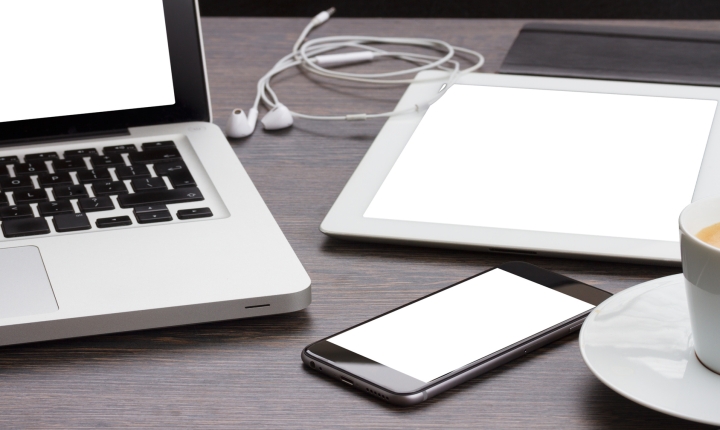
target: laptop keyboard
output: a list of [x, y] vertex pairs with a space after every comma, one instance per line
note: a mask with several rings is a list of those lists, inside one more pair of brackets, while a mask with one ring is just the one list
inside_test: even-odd
[[[173, 141], [145, 142], [139, 148], [133, 144], [67, 150], [62, 153], [54, 152], [33, 153], [22, 156], [0, 156], [0, 227], [5, 238], [9, 238], [96, 229], [109, 229], [137, 224], [146, 224], [214, 217], [212, 210], [201, 203], [206, 200]], [[189, 208], [185, 205], [173, 215], [173, 204], [197, 202], [197, 207]], [[88, 214], [96, 215], [104, 211], [114, 211], [113, 216], [103, 217], [92, 216], [93, 222]], [[128, 209], [129, 215], [117, 215], [116, 209]]]

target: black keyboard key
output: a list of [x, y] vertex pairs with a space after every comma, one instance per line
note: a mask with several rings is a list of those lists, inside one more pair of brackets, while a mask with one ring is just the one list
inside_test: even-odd
[[115, 172], [118, 178], [121, 180], [151, 177], [149, 170], [146, 165], [141, 164], [137, 165], [125, 166], [120, 166], [116, 168]]
[[150, 150], [158, 148], [175, 148], [176, 146], [174, 142], [172, 141], [161, 141], [159, 142], [147, 142], [142, 144], [141, 146], [143, 150], [144, 151], [150, 149]]
[[3, 156], [1, 157], [0, 158], [0, 165], [15, 164], [19, 164], [19, 158], [16, 156]]
[[164, 148], [160, 149], [148, 150], [141, 152], [134, 152], [129, 155], [131, 163], [153, 163], [176, 160], [182, 158], [180, 154], [176, 148]]
[[88, 192], [84, 185], [71, 185], [69, 186], [57, 186], [53, 187], [53, 193], [56, 200], [71, 199], [76, 199], [81, 198], [88, 197]]
[[131, 183], [134, 190], [137, 192], [152, 190], [162, 190], [167, 189], [167, 186], [162, 178], [158, 177], [153, 177], [151, 178], [133, 179]]
[[124, 166], [125, 162], [123, 158], [120, 154], [110, 154], [106, 155], [97, 155], [91, 156], [91, 162], [94, 167], [111, 167]]
[[166, 205], [162, 204], [157, 204], [159, 205], [153, 205], [137, 206], [133, 208], [135, 214], [145, 213], [149, 212], [164, 211], [168, 210]]
[[50, 230], [45, 218], [24, 218], [22, 219], [18, 219], [4, 220], [2, 223], [2, 228], [4, 236], [9, 238], [45, 234], [49, 234]]
[[78, 205], [81, 211], [86, 212], [91, 212], [111, 210], [115, 209], [112, 200], [109, 196], [98, 196], [100, 197], [84, 198], [78, 200]]
[[158, 163], [154, 164], [153, 168], [158, 176], [165, 176], [174, 173], [178, 173], [184, 171], [188, 171], [187, 167], [184, 163], [180, 161], [181, 162], [174, 162]]
[[48, 174], [43, 174], [38, 176], [38, 181], [41, 187], [50, 187], [58, 185], [72, 185], [73, 183], [72, 179], [69, 173], [65, 172], [58, 172], [60, 173]]
[[19, 190], [34, 189], [35, 187], [31, 178], [29, 177], [17, 177], [13, 178], [0, 178], [0, 188], [4, 191], [12, 191]]
[[10, 175], [8, 167], [5, 165], [0, 165], [0, 177], [9, 177]]
[[79, 182], [84, 183], [88, 183], [103, 180], [112, 180], [111, 174], [107, 168], [96, 168], [98, 169], [82, 170], [77, 172], [77, 178]]
[[10, 206], [0, 207], [0, 219], [5, 220], [9, 219], [22, 218], [30, 218], [35, 217], [31, 207], [28, 205], [16, 205]]
[[105, 154], [117, 154], [124, 153], [133, 152], [137, 151], [137, 146], [130, 144], [126, 145], [119, 145], [104, 147], [102, 152]]
[[49, 170], [45, 162], [41, 161], [35, 161], [31, 163], [25, 163], [17, 164], [14, 166], [15, 176], [37, 175], [43, 173], [47, 173]]
[[85, 157], [98, 154], [98, 151], [94, 148], [85, 148], [87, 149], [69, 150], [64, 152], [64, 158], [70, 158]]
[[196, 182], [188, 170], [183, 171], [176, 172], [166, 175], [174, 188], [193, 187], [197, 186]]
[[53, 163], [54, 172], [74, 171], [87, 169], [86, 163], [83, 158], [68, 158], [70, 159], [54, 160]]
[[9, 201], [7, 195], [4, 193], [0, 193], [0, 206], [5, 206], [9, 205]]
[[172, 221], [172, 217], [169, 211], [165, 210], [166, 211], [161, 211], [138, 213], [135, 214], [138, 223], [143, 224], [151, 223], [160, 222]]
[[119, 206], [123, 208], [128, 208], [137, 206], [191, 202], [205, 200], [199, 188], [187, 188], [168, 190], [164, 190], [148, 191], [139, 193], [120, 195], [118, 199]]
[[96, 196], [107, 195], [112, 195], [125, 194], [129, 192], [124, 182], [118, 181], [101, 181], [92, 183], [93, 192]]
[[206, 208], [202, 208], [179, 210], [176, 215], [178, 219], [183, 220], [194, 219], [199, 218], [210, 217], [214, 216], [210, 208], [204, 207]]
[[51, 216], [59, 214], [70, 213], [75, 213], [72, 204], [66, 200], [61, 200], [63, 201], [45, 202], [39, 203], [37, 207], [40, 216]]
[[25, 162], [36, 161], [42, 161], [50, 159], [58, 159], [59, 155], [55, 152], [45, 152], [47, 153], [42, 153], [26, 154], [24, 157]]
[[43, 189], [32, 189], [34, 190], [16, 191], [13, 194], [13, 198], [16, 204], [31, 203], [35, 203], [47, 201], [48, 197], [46, 191]]
[[91, 229], [91, 226], [86, 214], [82, 213], [71, 213], [69, 214], [60, 214], [53, 217], [53, 222], [56, 231], [61, 233]]
[[132, 225], [132, 222], [129, 216], [116, 216], [118, 217], [102, 218], [96, 220], [96, 224], [98, 228], [104, 228], [124, 226]]

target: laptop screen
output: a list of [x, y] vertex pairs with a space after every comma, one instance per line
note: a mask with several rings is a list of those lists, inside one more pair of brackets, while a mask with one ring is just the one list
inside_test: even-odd
[[23, 0], [0, 2], [0, 146], [13, 145], [20, 142], [62, 140], [86, 137], [127, 134], [132, 127], [211, 120], [209, 94], [206, 77], [199, 16], [195, 0]]
[[23, 120], [171, 105], [175, 103], [170, 57], [162, 0], [25, 0], [0, 2], [0, 50], [3, 54], [4, 66], [0, 68], [0, 93], [3, 99], [0, 105], [0, 122]]

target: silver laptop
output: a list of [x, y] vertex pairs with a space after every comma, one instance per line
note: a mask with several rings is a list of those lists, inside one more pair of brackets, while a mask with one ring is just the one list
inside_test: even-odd
[[98, 2], [75, 0], [35, 0], [0, 4], [0, 14], [13, 17], [9, 26], [0, 27], [0, 50], [3, 54], [0, 82], [0, 345], [293, 312], [310, 305], [310, 279], [220, 130], [212, 124], [198, 9], [195, 0], [109, 0]]

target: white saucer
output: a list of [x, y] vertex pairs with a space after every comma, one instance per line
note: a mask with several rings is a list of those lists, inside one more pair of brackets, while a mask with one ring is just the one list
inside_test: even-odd
[[694, 352], [683, 275], [679, 274], [650, 281], [618, 293], [598, 306], [588, 317], [582, 327], [579, 340], [582, 355], [590, 370], [606, 385], [623, 396], [652, 409], [681, 418], [708, 424], [720, 425], [720, 375], [709, 370], [700, 363]]

